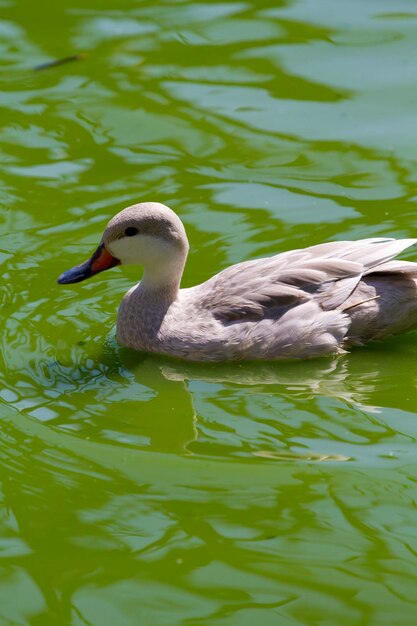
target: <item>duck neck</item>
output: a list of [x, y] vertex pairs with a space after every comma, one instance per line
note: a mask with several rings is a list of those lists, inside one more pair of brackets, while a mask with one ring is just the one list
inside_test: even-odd
[[143, 276], [140, 285], [140, 289], [141, 293], [155, 302], [156, 301], [169, 306], [177, 298], [186, 259], [186, 254], [182, 257], [177, 259], [175, 263], [163, 264], [155, 266], [149, 266], [145, 267]]

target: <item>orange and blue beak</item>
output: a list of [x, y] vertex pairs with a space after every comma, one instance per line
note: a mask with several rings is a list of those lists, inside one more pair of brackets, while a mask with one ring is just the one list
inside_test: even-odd
[[96, 274], [111, 268], [120, 264], [120, 260], [112, 256], [106, 249], [103, 243], [101, 243], [90, 259], [80, 265], [74, 267], [61, 274], [57, 280], [58, 284], [70, 284], [80, 282]]

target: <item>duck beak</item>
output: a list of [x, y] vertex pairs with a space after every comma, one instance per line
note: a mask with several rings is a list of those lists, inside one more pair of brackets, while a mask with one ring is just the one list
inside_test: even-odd
[[90, 259], [80, 265], [72, 268], [61, 274], [57, 280], [58, 284], [68, 284], [80, 282], [98, 273], [120, 264], [120, 260], [112, 256], [106, 249], [103, 243], [101, 243]]

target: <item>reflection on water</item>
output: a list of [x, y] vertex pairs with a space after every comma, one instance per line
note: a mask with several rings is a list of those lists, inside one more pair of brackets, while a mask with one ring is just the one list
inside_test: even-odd
[[[407, 445], [417, 437], [413, 416], [415, 411], [414, 396], [395, 394], [399, 384], [412, 389], [416, 384], [415, 360], [416, 348], [410, 342], [411, 334], [337, 358], [297, 362], [222, 364], [192, 364], [152, 355], [143, 355], [119, 348], [111, 336], [102, 347], [92, 350], [88, 342], [67, 343], [54, 359], [34, 357], [20, 345], [15, 369], [5, 373], [0, 400], [21, 413], [83, 438], [163, 452], [226, 458], [259, 456], [264, 458], [335, 459], [351, 458], [366, 464], [388, 456], [392, 460], [410, 452]], [[394, 371], [392, 367], [394, 357], [402, 364]], [[11, 363], [11, 352], [5, 355], [5, 363]], [[41, 350], [38, 337], [35, 348], [38, 355]]]
[[[184, 285], [198, 283], [232, 262], [328, 240], [373, 236], [414, 236], [416, 183], [415, 62], [416, 15], [408, 0], [367, 2], [332, 0], [191, 3], [187, 0], [154, 4], [145, 0], [34, 2], [10, 0], [2, 6], [0, 71], [1, 147], [0, 292], [2, 303], [0, 360], [0, 626], [94, 625], [181, 624], [218, 626], [339, 624], [386, 624], [415, 622], [416, 549], [415, 514], [416, 369], [417, 345], [415, 333], [356, 351], [345, 357], [305, 363], [193, 365], [121, 350], [111, 337], [120, 296], [139, 276], [135, 269], [118, 269], [71, 289], [56, 288], [57, 274], [84, 259], [96, 246], [107, 218], [132, 201], [151, 199], [169, 203], [184, 219], [192, 246]], [[36, 72], [36, 65], [85, 52], [82, 61]]]

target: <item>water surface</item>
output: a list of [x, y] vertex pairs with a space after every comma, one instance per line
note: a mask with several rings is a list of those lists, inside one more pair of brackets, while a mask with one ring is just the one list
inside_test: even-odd
[[[209, 3], [70, 0], [57, 3], [4, 0], [0, 28], [1, 64], [0, 260], [2, 265], [2, 365], [0, 373], [0, 626], [116, 626], [157, 625], [263, 626], [415, 624], [417, 571], [416, 482], [417, 334], [391, 339], [340, 358], [288, 364], [193, 365], [122, 350], [114, 340], [115, 314], [121, 295], [140, 275], [136, 268], [115, 269], [80, 285], [57, 287], [56, 275], [87, 257], [97, 244], [106, 220], [126, 205], [147, 199], [165, 202], [181, 215], [192, 245], [183, 285], [197, 284], [233, 262], [334, 239], [380, 236], [416, 236], [416, 63], [417, 12], [414, 2], [318, 0]], [[34, 67], [82, 52], [80, 60], [40, 71]]]

